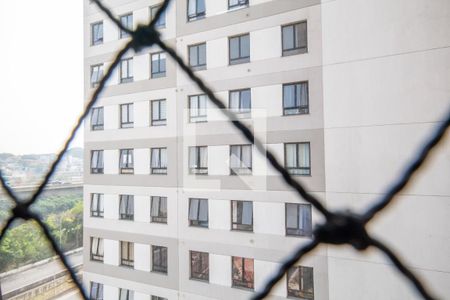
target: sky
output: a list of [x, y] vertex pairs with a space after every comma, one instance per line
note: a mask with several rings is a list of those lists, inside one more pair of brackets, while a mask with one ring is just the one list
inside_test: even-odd
[[[0, 5], [0, 119], [0, 153], [7, 152], [15, 154], [48, 153], [56, 153], [63, 145], [64, 141], [83, 109], [83, 0], [27, 0], [23, 1], [1, 0]], [[80, 130], [72, 146], [82, 146], [82, 138], [83, 130]]]

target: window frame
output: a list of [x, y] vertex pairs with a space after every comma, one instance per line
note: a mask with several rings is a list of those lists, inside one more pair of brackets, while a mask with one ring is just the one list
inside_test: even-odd
[[[122, 174], [134, 174], [134, 149], [120, 149], [119, 152], [119, 173]], [[124, 164], [123, 157], [126, 157], [126, 161]]]
[[[90, 66], [90, 87], [93, 88], [94, 88], [98, 87], [101, 80], [103, 76], [103, 70], [104, 64], [102, 63], [98, 64], [95, 64]], [[92, 80], [95, 68], [98, 68], [97, 74], [100, 74], [98, 75], [97, 76], [96, 81], [93, 82]]]
[[[126, 28], [132, 31], [133, 29], [133, 12], [130, 12], [119, 16], [119, 22]], [[130, 37], [130, 34], [127, 32], [119, 28], [119, 39]], [[122, 20], [123, 18], [127, 18], [127, 24], [124, 24], [123, 20]], [[128, 22], [129, 22], [128, 18], [131, 18], [131, 29], [129, 26]]]
[[[231, 0], [228, 0], [228, 10], [235, 10], [237, 9], [249, 7], [249, 0], [238, 0], [238, 3], [234, 5], [232, 5], [230, 4]], [[239, 2], [244, 2], [243, 4]]]
[[[168, 171], [168, 160], [169, 160], [168, 156], [168, 152], [167, 147], [152, 147], [154, 148], [150, 148], [150, 166], [151, 174], [154, 175], [167, 175]], [[153, 150], [159, 150], [158, 153], [158, 166], [160, 167], [152, 167], [153, 157]], [[162, 150], [165, 150], [166, 152], [166, 159], [167, 157], [166, 167], [162, 167], [161, 159], [162, 155], [161, 154]]]
[[[167, 76], [167, 56], [165, 52], [163, 51], [158, 51], [160, 52], [155, 52], [150, 54], [150, 75], [151, 79], [162, 78]], [[153, 72], [153, 63], [154, 65], [153, 58], [154, 56], [158, 56], [158, 72]], [[161, 60], [161, 55], [164, 55], [164, 69], [162, 72], [161, 68], [161, 64], [162, 58]]]
[[[229, 149], [230, 165], [229, 164], [230, 171], [230, 175], [252, 175], [253, 171], [253, 149], [252, 144], [238, 144], [236, 145], [230, 145]], [[240, 162], [240, 167], [238, 168], [233, 168], [231, 165], [232, 159], [231, 161], [232, 153], [232, 148], [235, 147], [240, 147], [240, 158], [239, 156]], [[250, 167], [243, 167], [242, 155], [242, 151], [244, 146], [250, 147], [251, 151], [249, 152], [251, 153], [250, 158]]]
[[[204, 198], [189, 198], [188, 209], [188, 219], [189, 225], [190, 227], [209, 228], [209, 203], [208, 199]], [[197, 201], [197, 215], [195, 218], [191, 219], [191, 207], [193, 203], [196, 199]], [[202, 205], [202, 203], [207, 206], [206, 207], [206, 220], [200, 220], [200, 213]]]
[[[290, 268], [289, 268], [287, 272], [286, 273], [286, 287], [287, 297], [292, 298], [306, 300], [314, 300], [314, 268], [312, 267], [300, 266], [294, 266]], [[289, 288], [289, 283], [290, 273], [293, 272], [292, 269], [299, 269], [298, 276], [299, 276], [298, 280], [300, 289], [298, 290], [294, 290]], [[305, 277], [305, 276], [303, 272], [309, 268], [312, 276], [311, 280], [312, 288], [312, 292], [308, 292], [304, 291], [304, 288], [302, 288], [302, 281], [305, 281], [301, 279]]]
[[[165, 99], [159, 99], [155, 100], [150, 100], [151, 120], [151, 126], [163, 126], [167, 125], [167, 100]], [[159, 119], [154, 119], [153, 116], [154, 109], [153, 105], [154, 103], [158, 103], [158, 115]], [[164, 102], [166, 106], [166, 110], [164, 118], [161, 118], [161, 103]]]
[[[163, 29], [166, 28], [166, 8], [162, 13], [159, 18], [155, 23], [155, 28], [159, 29]], [[153, 21], [154, 17], [153, 11], [154, 12], [155, 10], [155, 16], [156, 14], [156, 13], [162, 5], [160, 4], [156, 5], [154, 5], [149, 7], [150, 11], [150, 21]], [[163, 20], [163, 24], [160, 24], [161, 20]]]
[[[125, 104], [120, 104], [120, 110], [119, 108], [120, 118], [120, 128], [123, 129], [133, 128], [134, 126], [134, 103], [123, 103]], [[123, 115], [123, 110], [126, 106], [127, 111], [126, 114], [126, 119], [124, 122]], [[130, 114], [130, 109], [133, 112], [131, 113]], [[130, 120], [131, 118], [131, 122]]]
[[[312, 209], [311, 204], [303, 203], [294, 203], [286, 202], [285, 205], [285, 235], [287, 236], [298, 237], [312, 237], [313, 233], [312, 226]], [[296, 207], [296, 223], [297, 227], [296, 228], [290, 227], [288, 227], [288, 205], [295, 205]], [[300, 224], [301, 222], [301, 218], [300, 209], [304, 207], [307, 207], [309, 211], [309, 217], [310, 223], [306, 226], [309, 226], [309, 232], [308, 229], [301, 228]]]
[[[100, 193], [91, 193], [90, 210], [90, 216], [96, 218], [103, 218], [104, 216], [104, 194]], [[102, 203], [101, 204], [101, 205], [98, 204]], [[93, 204], [95, 203], [96, 205]], [[95, 207], [96, 209], [93, 208]]]
[[[162, 246], [152, 245], [151, 252], [152, 250], [152, 272], [167, 274], [168, 272], [168, 247]], [[161, 261], [157, 264], [155, 264], [155, 251], [159, 249], [160, 251], [160, 259]], [[163, 260], [163, 251], [165, 251], [165, 263]]]
[[[133, 70], [133, 65], [132, 67], [133, 61], [133, 57], [129, 57], [127, 58], [123, 58], [120, 60], [119, 69], [119, 81], [121, 84], [125, 83], [129, 83], [134, 81]], [[123, 69], [124, 68], [123, 64], [126, 63], [126, 77], [122, 77]]]
[[[104, 40], [104, 31], [103, 20], [102, 20], [90, 24], [91, 34], [91, 38], [90, 43], [91, 41], [91, 46], [95, 46], [103, 44]], [[102, 34], [101, 35], [101, 39], [98, 41], [95, 40], [94, 33], [94, 27], [100, 25], [101, 25], [101, 30]]]
[[[167, 197], [165, 196], [151, 196], [150, 218], [151, 223], [167, 224], [168, 213], [167, 204]], [[153, 209], [154, 201], [155, 201], [158, 200], [158, 212], [157, 216], [153, 216], [152, 213], [153, 213]], [[161, 205], [163, 199], [165, 202], [165, 208], [166, 208], [165, 212], [165, 216], [164, 217], [164, 213], [161, 209]]]
[[[228, 37], [228, 50], [229, 66], [234, 65], [248, 63], [250, 62], [251, 50], [251, 48], [250, 33], [243, 33], [245, 34], [241, 34], [233, 36]], [[231, 59], [231, 41], [234, 39], [238, 39], [239, 56], [240, 57]], [[241, 44], [242, 44], [241, 39], [247, 36], [248, 36], [249, 42], [249, 49], [248, 51], [249, 55], [247, 56], [241, 56], [242, 49]]]
[[[289, 174], [296, 176], [312, 176], [311, 157], [311, 145], [309, 141], [307, 142], [292, 142], [284, 143], [284, 165], [285, 169], [289, 172]], [[308, 160], [308, 167], [301, 167], [299, 161], [299, 154], [298, 156], [299, 149], [299, 145], [307, 145], [309, 162]], [[296, 166], [294, 167], [288, 167], [287, 162], [287, 146], [289, 145], [295, 145], [296, 161]], [[307, 174], [302, 174], [296, 173], [296, 171], [300, 171], [302, 170], [307, 171]]]
[[[120, 241], [120, 266], [134, 268], [134, 244], [133, 242], [125, 241]], [[124, 247], [125, 245], [127, 250], [126, 253], [127, 255], [125, 256], [123, 251]]]
[[[230, 205], [231, 203], [231, 229], [232, 231], [253, 232], [254, 226], [253, 202], [254, 201], [244, 200], [231, 200]], [[243, 223], [244, 203], [250, 203], [251, 205], [251, 224], [245, 224]], [[233, 217], [234, 216], [233, 211], [234, 213], [234, 203], [236, 203], [236, 209], [239, 209], [239, 204], [241, 204], [242, 211], [241, 214], [241, 220], [239, 223], [239, 218], [238, 211], [236, 212], [237, 220], [235, 221]]]
[[[98, 107], [93, 107], [91, 111], [90, 126], [91, 131], [99, 131], [104, 130], [104, 107], [102, 106]], [[96, 117], [97, 122], [95, 124], [94, 121], [94, 117], [97, 112], [97, 119]], [[101, 119], [101, 123], [99, 122], [100, 120]]]
[[[189, 118], [189, 123], [202, 123], [207, 122], [207, 106], [208, 98], [206, 94], [198, 94], [194, 95], [189, 95], [188, 98]], [[196, 97], [197, 99], [197, 107], [196, 112], [197, 110], [197, 115], [193, 116], [191, 112], [193, 111], [193, 109], [191, 103], [191, 99], [192, 99]], [[201, 101], [200, 100], [201, 95], [205, 97], [205, 105], [204, 109], [205, 113], [204, 115], [200, 115], [201, 108], [200, 105]]]
[[[187, 0], [186, 13], [187, 18], [187, 22], [190, 22], [198, 20], [203, 19], [206, 17], [206, 1], [204, 0]], [[195, 1], [195, 14], [189, 14], [189, 5], [190, 1]], [[198, 8], [199, 7], [198, 3], [199, 1], [203, 1], [204, 11], [199, 11]]]
[[[103, 262], [104, 260], [104, 243], [103, 238], [97, 237], [90, 237], [90, 261], [92, 261]], [[94, 240], [97, 240], [97, 244], [96, 251], [94, 252], [92, 251], [93, 247], [94, 243], [93, 245]], [[103, 250], [103, 251], [99, 251], [102, 250]]]
[[[103, 174], [104, 172], [104, 150], [91, 150], [90, 168], [91, 174]], [[97, 153], [97, 164], [94, 168], [93, 164], [93, 161], [95, 153]], [[99, 159], [100, 157], [101, 159], [101, 160]], [[101, 161], [101, 165], [100, 163]]]
[[[128, 289], [120, 288], [119, 289], [119, 300], [130, 300], [134, 299], [134, 291]], [[126, 292], [126, 295], [124, 299], [122, 297], [122, 291]]]
[[[120, 194], [119, 197], [119, 220], [133, 221], [134, 219], [134, 195], [124, 194]], [[125, 213], [121, 213], [122, 203], [124, 200], [125, 202]], [[129, 210], [129, 206], [131, 202], [131, 212], [130, 214]]]
[[[309, 114], [309, 81], [297, 81], [299, 82], [294, 82], [286, 83], [282, 84], [282, 104], [283, 116], [292, 116]], [[285, 106], [285, 87], [292, 86], [294, 86], [295, 93], [295, 98], [297, 98], [297, 89], [296, 85], [306, 85], [306, 91], [307, 89], [306, 96], [307, 94], [306, 100], [307, 104], [303, 106], [299, 104], [298, 106], [288, 107]], [[288, 110], [296, 110], [299, 112], [293, 113], [287, 113]], [[301, 99], [299, 99], [299, 102], [301, 102]]]
[[[281, 42], [282, 56], [288, 56], [308, 53], [308, 45], [309, 47], [308, 38], [308, 24], [307, 20], [301, 20], [303, 21], [298, 21], [293, 23], [285, 24], [281, 26]], [[302, 24], [305, 24], [306, 44], [306, 46], [302, 47], [297, 47], [296, 44], [296, 40], [295, 27]], [[294, 47], [290, 49], [284, 49], [283, 40], [284, 42], [284, 28], [288, 28], [286, 27], [293, 27], [293, 43]]]
[[[241, 118], [251, 118], [252, 104], [251, 105], [252, 99], [251, 92], [251, 88], [242, 88], [244, 89], [231, 90], [229, 91], [228, 100], [228, 109], [237, 115], [236, 116], [236, 117]], [[250, 106], [247, 111], [247, 109], [242, 109], [242, 102], [243, 104], [242, 96], [243, 92], [245, 92], [248, 91], [250, 95]], [[231, 105], [232, 98], [231, 98], [233, 93], [239, 93], [239, 99], [238, 108], [232, 108]]]
[[[202, 146], [189, 146], [188, 149], [188, 164], [189, 174], [194, 175], [208, 175], [208, 146], [204, 145], [200, 145]], [[202, 153], [201, 149], [206, 149], [206, 167], [202, 167], [201, 164], [202, 160], [201, 153]], [[191, 149], [194, 149], [195, 153], [195, 167], [192, 167], [193, 163], [192, 161], [191, 163]]]
[[[190, 280], [196, 280], [204, 282], [209, 282], [209, 253], [207, 252], [190, 250], [189, 252], [190, 264]], [[193, 254], [195, 254], [199, 255], [200, 260], [200, 264], [199, 269], [203, 269], [204, 268], [205, 258], [206, 260], [207, 266], [205, 270], [202, 270], [205, 272], [199, 272], [194, 270], [194, 266], [195, 264], [193, 260]]]
[[[234, 288], [240, 288], [250, 290], [254, 290], [255, 280], [254, 258], [241, 257], [237, 256], [231, 256], [231, 283], [232, 281], [231, 287]], [[235, 258], [243, 260], [242, 261], [241, 265], [243, 270], [239, 273], [241, 273], [242, 280], [236, 280], [236, 282], [233, 275], [234, 260]], [[250, 260], [252, 261], [253, 269], [252, 280], [251, 282], [246, 280], [245, 279], [245, 262], [246, 260]]]
[[[196, 44], [188, 45], [188, 63], [192, 70], [197, 71], [206, 70], [207, 68], [207, 45], [206, 41], [204, 42], [198, 43]], [[193, 65], [191, 61], [191, 50], [195, 48], [197, 48], [197, 58], [196, 56], [197, 64], [195, 65]], [[201, 46], [203, 46], [204, 44], [205, 52], [205, 62], [204, 64], [200, 64], [200, 52], [199, 50]]]
[[[90, 283], [89, 298], [91, 300], [103, 300], [103, 293], [104, 287], [102, 283], [95, 282], [91, 281]], [[96, 286], [96, 290], [95, 288], [96, 293], [93, 296], [93, 287]]]

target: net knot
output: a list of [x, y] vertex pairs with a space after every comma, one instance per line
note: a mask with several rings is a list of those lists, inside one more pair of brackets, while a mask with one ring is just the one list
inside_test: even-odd
[[32, 217], [29, 210], [29, 206], [24, 203], [18, 203], [12, 210], [14, 216], [18, 217], [24, 220], [28, 220], [32, 218]]
[[149, 47], [156, 43], [159, 39], [160, 38], [160, 34], [153, 26], [149, 26], [139, 25], [135, 31], [133, 31], [132, 36], [133, 37], [132, 42], [132, 48], [137, 52], [143, 48], [145, 47]]

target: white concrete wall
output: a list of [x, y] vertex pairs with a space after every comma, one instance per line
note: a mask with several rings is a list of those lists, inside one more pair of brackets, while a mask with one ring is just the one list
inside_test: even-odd
[[115, 265], [113, 266], [118, 266], [120, 262], [120, 245], [119, 241], [107, 239], [103, 239], [104, 247], [104, 264]]
[[210, 283], [224, 286], [231, 287], [231, 260], [230, 256], [219, 255], [215, 254], [209, 254], [210, 272], [209, 277]]

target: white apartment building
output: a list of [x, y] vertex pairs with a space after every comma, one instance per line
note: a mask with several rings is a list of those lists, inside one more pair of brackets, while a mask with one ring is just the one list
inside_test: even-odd
[[[353, 209], [360, 212], [379, 197], [400, 172], [450, 106], [450, 0], [426, 0], [173, 0], [158, 24], [163, 40], [174, 48], [219, 97], [267, 146], [298, 180], [331, 209]], [[92, 299], [201, 299], [248, 299], [255, 290], [259, 290], [284, 258], [295, 248], [310, 241], [314, 224], [322, 221], [321, 216], [288, 187], [260, 153], [245, 140], [168, 56], [156, 46], [137, 53], [128, 52], [111, 78], [85, 125], [84, 245], [85, 249], [83, 281]], [[450, 242], [450, 189], [449, 184], [450, 144], [448, 138], [438, 149], [423, 170], [392, 207], [371, 223], [370, 229], [376, 236], [392, 245], [402, 258], [441, 298], [450, 295]], [[298, 263], [272, 291], [270, 299], [419, 299], [414, 290], [394, 269], [384, 256], [374, 251], [359, 253], [348, 247], [321, 246]], [[87, 101], [117, 51], [130, 39], [89, 1], [85, 0], [85, 77]], [[128, 29], [150, 21], [162, 0], [104, 0]]]

